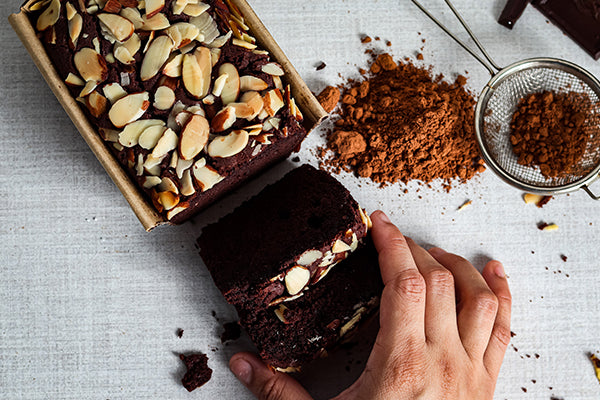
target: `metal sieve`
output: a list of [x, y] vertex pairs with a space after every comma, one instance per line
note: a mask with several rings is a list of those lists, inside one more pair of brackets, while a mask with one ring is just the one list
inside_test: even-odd
[[[503, 68], [498, 66], [488, 54], [450, 0], [445, 1], [481, 52], [483, 57], [466, 44], [447, 28], [416, 0], [411, 0], [415, 5], [462, 47], [467, 51], [489, 71], [492, 77], [481, 92], [475, 111], [475, 119], [477, 140], [485, 162], [498, 176], [511, 185], [524, 191], [544, 195], [560, 194], [582, 189], [596, 200], [600, 198], [589, 189], [589, 185], [600, 176], [600, 81], [587, 71], [568, 61], [552, 58], [533, 58], [520, 61]], [[584, 123], [584, 131], [588, 138], [588, 142], [585, 152], [578, 165], [572, 167], [572, 173], [556, 178], [546, 178], [538, 168], [519, 164], [510, 142], [511, 129], [510, 124], [514, 113], [520, 100], [528, 95], [549, 90], [553, 92], [570, 91], [587, 94], [592, 103], [596, 105]]]

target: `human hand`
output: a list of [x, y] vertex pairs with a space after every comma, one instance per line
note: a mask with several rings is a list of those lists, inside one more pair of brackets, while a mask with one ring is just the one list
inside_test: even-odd
[[[379, 254], [379, 262], [384, 285], [380, 308], [380, 330], [364, 371], [356, 382], [335, 398], [336, 400], [375, 399], [379, 400], [448, 399], [486, 400], [492, 399], [501, 364], [510, 339], [511, 296], [502, 265], [499, 261], [489, 261], [481, 274], [465, 259], [435, 247], [427, 251], [402, 235], [383, 212], [378, 211], [372, 214], [373, 226], [372, 237]], [[253, 394], [262, 400], [307, 400], [312, 398], [299, 383], [287, 374], [272, 371], [255, 356], [249, 353], [237, 353], [230, 361], [231, 370]]]

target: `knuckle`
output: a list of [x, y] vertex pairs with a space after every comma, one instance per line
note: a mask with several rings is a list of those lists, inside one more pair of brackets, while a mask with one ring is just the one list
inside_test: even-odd
[[496, 324], [493, 329], [492, 334], [493, 337], [505, 347], [509, 345], [511, 338], [511, 333], [510, 328], [504, 325], [500, 324]]
[[426, 285], [424, 278], [417, 270], [409, 270], [400, 274], [393, 280], [391, 284], [394, 290], [402, 297], [416, 300], [420, 300], [425, 293]]
[[407, 243], [405, 238], [399, 233], [390, 238], [385, 242], [384, 246], [379, 253], [389, 257], [389, 256], [393, 256], [399, 253], [404, 253], [409, 252], [410, 254], [410, 249]]
[[264, 384], [259, 391], [259, 399], [264, 400], [283, 400], [285, 395], [286, 390], [285, 383], [279, 374], [275, 374], [270, 378]]
[[499, 304], [498, 299], [494, 293], [490, 290], [486, 289], [480, 289], [475, 295], [473, 301], [474, 309], [479, 312], [495, 315], [498, 309]]
[[435, 289], [441, 291], [454, 290], [454, 278], [451, 272], [444, 268], [435, 268], [428, 272], [426, 278], [427, 284], [433, 286], [431, 287]]

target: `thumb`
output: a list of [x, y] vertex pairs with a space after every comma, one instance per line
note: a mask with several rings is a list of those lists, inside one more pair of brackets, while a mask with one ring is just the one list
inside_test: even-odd
[[254, 355], [250, 353], [242, 352], [234, 355], [229, 362], [230, 369], [239, 380], [260, 400], [312, 400], [312, 398], [304, 388], [294, 379], [284, 373], [273, 371]]

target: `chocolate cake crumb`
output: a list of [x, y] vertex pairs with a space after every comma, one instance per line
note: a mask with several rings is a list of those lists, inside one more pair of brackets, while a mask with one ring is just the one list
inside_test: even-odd
[[183, 329], [179, 328], [178, 328], [176, 332], [177, 337], [182, 338], [184, 331]]
[[316, 70], [319, 71], [325, 68], [326, 67], [326, 63], [321, 61], [316, 67]]
[[298, 163], [299, 161], [300, 163], [300, 158], [297, 156], [292, 158], [292, 162]]
[[238, 340], [241, 334], [241, 329], [238, 323], [236, 322], [228, 322], [230, 323], [225, 323], [223, 326], [225, 330], [224, 331], [221, 335], [221, 343], [225, 343], [229, 341], [233, 341]]
[[566, 255], [562, 254], [560, 256], [563, 262], [567, 262], [567, 258], [568, 259]]
[[196, 354], [191, 354], [187, 355], [181, 354], [179, 356], [186, 366], [187, 371], [182, 380], [183, 385], [190, 393], [197, 388], [202, 386], [208, 382], [212, 375], [212, 369], [208, 367], [208, 357], [202, 353], [198, 353]]

